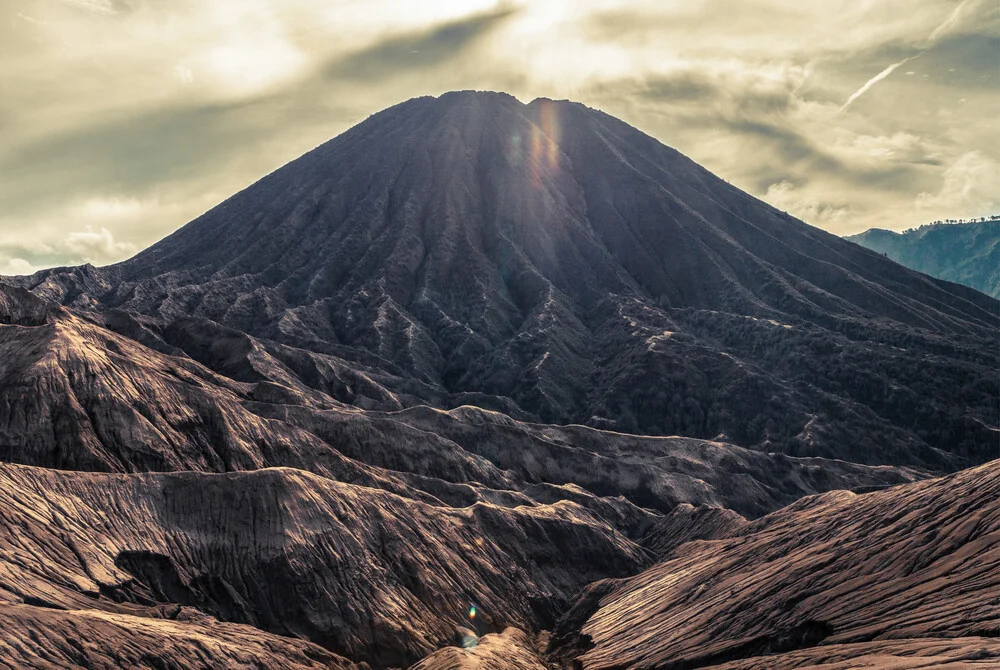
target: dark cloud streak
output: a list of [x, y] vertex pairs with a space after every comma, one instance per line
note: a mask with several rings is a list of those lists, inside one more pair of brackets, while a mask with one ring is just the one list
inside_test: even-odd
[[[177, 105], [141, 111], [51, 136], [0, 156], [0, 173], [14, 176], [0, 183], [0, 206], [8, 212], [31, 211], [57, 194], [61, 197], [107, 192], [139, 197], [170, 182], [209, 178], [245, 153], [248, 147], [265, 144], [287, 130], [282, 121], [291, 118], [316, 126], [315, 145], [363, 117], [364, 107], [330, 106], [327, 101], [338, 99], [331, 94], [342, 85], [369, 85], [385, 77], [395, 77], [412, 70], [440, 68], [515, 13], [514, 9], [502, 8], [427, 29], [389, 36], [366, 48], [331, 61], [312, 76], [296, 79], [264, 94], [232, 102]], [[262, 167], [264, 172], [280, 167], [280, 162]], [[277, 157], [277, 161], [290, 160], [298, 154]], [[38, 174], [46, 174], [46, 180], [36, 179]]]
[[424, 30], [388, 37], [371, 46], [335, 59], [323, 68], [324, 75], [330, 79], [346, 81], [373, 81], [401, 75], [409, 71], [438, 67], [459, 55], [501, 24], [516, 14], [517, 10], [511, 7], [499, 7], [492, 11], [478, 14]]

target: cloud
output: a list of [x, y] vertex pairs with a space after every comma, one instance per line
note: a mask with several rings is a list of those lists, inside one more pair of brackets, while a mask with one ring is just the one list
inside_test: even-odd
[[238, 151], [249, 133], [262, 123], [251, 114], [240, 116], [238, 103], [168, 106], [138, 112], [123, 118], [108, 119], [44, 137], [0, 155], [0, 173], [10, 176], [0, 183], [0, 200], [14, 207], [48, 201], [57, 193], [68, 199], [75, 199], [102, 190], [117, 190], [127, 194], [142, 195], [166, 181], [205, 178], [212, 169], [220, 167]]
[[[185, 213], [173, 202], [176, 196], [171, 196], [166, 204], [155, 199], [145, 200], [120, 196], [95, 196], [77, 200], [25, 222], [33, 234], [27, 238], [5, 228], [0, 228], [0, 261], [18, 259], [35, 268], [70, 265], [85, 263], [105, 264], [119, 261], [131, 256], [148, 244], [150, 235], [162, 236], [186, 221]], [[220, 196], [216, 195], [205, 202], [205, 208], [216, 202]]]
[[954, 8], [945, 21], [940, 24], [931, 34], [928, 39], [929, 42], [934, 43], [941, 37], [947, 34], [961, 24], [962, 21], [968, 17], [972, 16], [970, 9], [976, 4], [975, 0], [962, 0]]
[[962, 0], [954, 8], [943, 22], [936, 27], [930, 34], [925, 43], [916, 54], [893, 63], [867, 81], [849, 97], [840, 109], [843, 113], [856, 100], [877, 84], [888, 77], [901, 66], [918, 58], [935, 46], [942, 37], [947, 35], [960, 25], [962, 21], [973, 15], [969, 8], [975, 5], [977, 0]]
[[143, 211], [145, 205], [142, 201], [132, 198], [110, 197], [96, 197], [85, 200], [80, 206], [81, 214], [88, 218], [104, 221], [111, 219], [132, 218]]
[[28, 261], [22, 258], [12, 257], [5, 257], [0, 254], [0, 276], [30, 275], [42, 268], [36, 267]]
[[[42, 202], [50, 202], [53, 192], [74, 200], [107, 189], [139, 198], [169, 188], [169, 184], [212, 180], [221, 169], [238, 178], [227, 195], [287, 161], [293, 159], [380, 108], [407, 98], [392, 91], [372, 89], [380, 76], [394, 76], [427, 67], [427, 73], [449, 61], [516, 12], [506, 6], [428, 28], [382, 36], [363, 49], [331, 59], [313, 76], [294, 78], [273, 88], [234, 98], [228, 95], [208, 102], [195, 95], [100, 117], [25, 141], [0, 154], [0, 172], [11, 177], [0, 182], [0, 201], [8, 204], [8, 213], [22, 214]], [[169, 74], [174, 80], [197, 79], [197, 66], [174, 65]], [[230, 63], [235, 70], [255, 72], [260, 68], [248, 62]], [[343, 96], [346, 85], [353, 95]], [[445, 81], [438, 72], [432, 76]]]
[[135, 245], [128, 243], [117, 242], [110, 231], [103, 227], [97, 229], [88, 227], [85, 231], [70, 232], [65, 241], [66, 250], [87, 262], [105, 263], [119, 260], [133, 254], [137, 251]]
[[917, 209], [927, 211], [929, 216], [953, 217], [952, 212], [962, 211], [968, 218], [997, 213], [1000, 209], [1000, 163], [979, 151], [971, 151], [962, 155], [945, 170], [940, 190], [935, 193], [922, 192], [917, 196], [916, 203]]
[[59, 0], [64, 4], [69, 6], [103, 14], [112, 14], [117, 11], [115, 3], [108, 0]]
[[699, 59], [674, 64], [669, 70], [640, 79], [639, 92], [649, 100], [659, 102], [695, 101], [711, 105], [715, 110], [732, 118], [744, 118], [785, 113], [797, 103], [796, 93], [809, 74], [807, 68], [788, 61], [749, 64], [731, 60]]
[[937, 156], [937, 151], [923, 138], [909, 132], [902, 131], [889, 135], [876, 136], [860, 134], [852, 136], [848, 141], [849, 149], [858, 157], [863, 157], [878, 161], [892, 161], [932, 165], [936, 166], [942, 164]]
[[812, 222], [817, 225], [828, 224], [841, 224], [847, 222], [853, 214], [850, 206], [844, 203], [828, 203], [808, 196], [797, 190], [793, 184], [787, 181], [782, 181], [771, 185], [763, 196], [763, 200], [777, 208], [786, 211], [803, 220]]
[[295, 46], [279, 35], [267, 32], [254, 34], [241, 32], [237, 36], [210, 46], [201, 51], [178, 62], [173, 71], [180, 82], [190, 85], [206, 77], [217, 91], [226, 91], [234, 97], [242, 97], [257, 94], [295, 75], [298, 70], [304, 66], [306, 58]]
[[369, 82], [400, 75], [412, 70], [434, 67], [457, 57], [484, 36], [517, 13], [517, 9], [512, 5], [502, 4], [492, 10], [475, 14], [429, 28], [386, 37], [360, 50], [335, 58], [323, 68], [325, 75], [331, 79], [365, 81]]
[[876, 84], [892, 74], [896, 69], [914, 59], [908, 58], [901, 61], [891, 64], [879, 73], [867, 81], [864, 85], [851, 95], [840, 109], [841, 112], [845, 111], [854, 101], [869, 90]]

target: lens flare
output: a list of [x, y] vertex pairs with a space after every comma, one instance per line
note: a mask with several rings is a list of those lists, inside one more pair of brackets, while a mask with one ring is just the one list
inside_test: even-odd
[[533, 180], [536, 186], [541, 186], [542, 170], [552, 171], [558, 168], [559, 143], [560, 127], [557, 106], [549, 101], [541, 101], [539, 110], [538, 123], [532, 125], [530, 145], [530, 152]]
[[477, 614], [477, 610], [475, 606], [470, 606], [469, 611], [469, 618], [471, 619], [475, 619]]
[[559, 121], [557, 114], [557, 109], [555, 105], [550, 103], [546, 103], [542, 105], [541, 114], [541, 124], [547, 140], [546, 144], [548, 164], [550, 168], [556, 168], [558, 161]]

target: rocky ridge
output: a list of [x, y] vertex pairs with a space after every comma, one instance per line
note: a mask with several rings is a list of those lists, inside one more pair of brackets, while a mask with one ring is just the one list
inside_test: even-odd
[[[558, 633], [585, 668], [697, 668], [729, 663], [741, 668], [740, 659], [759, 657], [758, 663], [778, 668], [763, 659], [793, 651], [800, 662], [823, 657], [827, 646], [866, 644], [862, 654], [880, 654], [890, 640], [902, 656], [906, 647], [935, 649], [937, 638], [956, 639], [953, 650], [960, 655], [976, 644], [980, 659], [1000, 660], [1000, 604], [995, 597], [1000, 585], [1000, 461], [946, 477], [859, 496], [842, 491], [806, 498], [744, 527], [727, 539], [687, 542], [664, 561], [633, 578], [592, 584], [562, 621]], [[792, 667], [792, 656], [780, 661]]]

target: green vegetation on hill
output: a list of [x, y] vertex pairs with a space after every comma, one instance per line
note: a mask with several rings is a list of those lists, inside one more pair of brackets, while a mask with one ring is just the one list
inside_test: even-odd
[[967, 221], [940, 221], [909, 229], [901, 233], [874, 228], [846, 239], [883, 254], [905, 266], [938, 278], [972, 287], [994, 297], [1000, 298], [1000, 214]]

